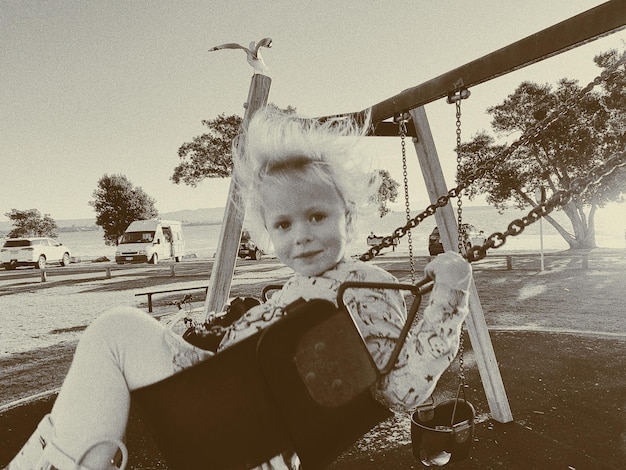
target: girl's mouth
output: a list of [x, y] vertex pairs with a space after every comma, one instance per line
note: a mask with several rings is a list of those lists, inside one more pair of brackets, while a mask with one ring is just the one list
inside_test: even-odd
[[309, 259], [315, 256], [320, 253], [321, 253], [321, 250], [317, 250], [319, 251], [311, 251], [305, 252], [300, 254], [295, 257], [297, 259]]

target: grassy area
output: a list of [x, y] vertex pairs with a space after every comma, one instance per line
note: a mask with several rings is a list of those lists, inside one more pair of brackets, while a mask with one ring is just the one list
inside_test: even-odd
[[[624, 392], [626, 388], [626, 320], [624, 315], [626, 260], [622, 251], [591, 253], [587, 269], [582, 269], [579, 254], [552, 258], [543, 272], [539, 271], [536, 257], [518, 258], [511, 271], [494, 256], [474, 266], [476, 285], [488, 325], [493, 328], [491, 337], [514, 419], [512, 423], [502, 424], [489, 419], [489, 409], [470, 344], [465, 357], [469, 398], [484, 419], [476, 425], [474, 450], [467, 461], [455, 464], [453, 468], [508, 469], [546, 468], [617, 469], [626, 461], [626, 426]], [[421, 468], [412, 455], [409, 440], [410, 422], [405, 419], [382, 423], [333, 464], [332, 470]], [[0, 361], [3, 392], [0, 403], [41, 391], [42, 382], [48, 388], [59, 384], [69, 364], [72, 346], [64, 345], [62, 351], [48, 348]], [[19, 442], [32, 432], [35, 422], [51, 405], [51, 400], [41, 400], [32, 406], [0, 414], [0, 466], [6, 464]], [[167, 468], [134, 412], [128, 435], [133, 468]], [[375, 262], [405, 281], [409, 275], [408, 261], [398, 256], [383, 255]], [[458, 369], [456, 364], [441, 378], [436, 397], [449, 396], [456, 389]], [[233, 291], [233, 295], [259, 295], [262, 285], [241, 283]], [[152, 282], [146, 279], [126, 288], [142, 288]], [[428, 259], [422, 258], [417, 262], [418, 277]]]

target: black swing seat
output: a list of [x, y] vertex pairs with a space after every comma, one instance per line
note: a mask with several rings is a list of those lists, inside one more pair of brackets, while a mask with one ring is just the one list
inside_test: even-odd
[[266, 329], [226, 349], [205, 361], [182, 371], [162, 381], [132, 392], [132, 400], [139, 405], [142, 416], [171, 469], [242, 469], [254, 467], [285, 451], [296, 451], [304, 469], [323, 468], [379, 422], [391, 416], [390, 412], [372, 398], [369, 389], [380, 374], [348, 312], [325, 300], [316, 299], [309, 301], [298, 300], [286, 308], [287, 315]]
[[423, 405], [411, 416], [412, 451], [415, 458], [420, 461], [426, 466], [441, 466], [463, 460], [468, 456], [473, 443], [475, 410], [472, 404], [458, 397], [447, 400], [435, 406], [431, 404]]

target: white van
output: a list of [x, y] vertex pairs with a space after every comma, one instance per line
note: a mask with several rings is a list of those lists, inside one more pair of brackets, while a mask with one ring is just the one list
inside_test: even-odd
[[138, 220], [131, 223], [119, 240], [115, 256], [116, 264], [148, 262], [155, 265], [161, 259], [174, 258], [177, 263], [185, 253], [185, 249], [181, 223], [176, 221], [171, 221], [155, 219], [151, 220]]

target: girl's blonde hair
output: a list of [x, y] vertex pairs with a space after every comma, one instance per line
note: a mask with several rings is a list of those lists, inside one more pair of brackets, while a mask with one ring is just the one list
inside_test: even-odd
[[233, 178], [246, 192], [252, 210], [262, 216], [262, 210], [259, 199], [259, 190], [271, 177], [273, 185], [279, 183], [281, 178], [299, 177], [304, 181], [313, 176], [335, 188], [346, 204], [347, 215], [353, 220], [357, 210], [365, 205], [370, 199], [375, 182], [369, 165], [355, 150], [360, 137], [367, 133], [369, 119], [362, 126], [351, 119], [339, 118], [322, 122], [318, 120], [302, 118], [294, 114], [286, 113], [274, 107], [266, 107], [256, 113], [249, 123], [247, 129], [235, 142], [233, 150], [234, 164]]

